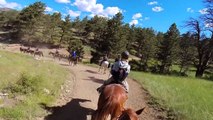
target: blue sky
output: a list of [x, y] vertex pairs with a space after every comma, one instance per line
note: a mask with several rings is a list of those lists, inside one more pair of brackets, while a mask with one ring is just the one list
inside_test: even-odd
[[[111, 17], [120, 11], [123, 14], [125, 23], [135, 24], [136, 26], [145, 27], [151, 27], [157, 31], [166, 32], [169, 28], [171, 24], [176, 23], [181, 33], [184, 33], [187, 29], [182, 27], [185, 21], [192, 17], [196, 18], [200, 15], [205, 13], [205, 9], [204, 5], [201, 0], [39, 0], [46, 4], [46, 13], [61, 12], [63, 16], [70, 14], [73, 20], [77, 15], [81, 18], [87, 16], [92, 17], [90, 16], [98, 15], [106, 17]], [[38, 0], [0, 0], [0, 7], [7, 7], [17, 9], [19, 10], [37, 1]]]

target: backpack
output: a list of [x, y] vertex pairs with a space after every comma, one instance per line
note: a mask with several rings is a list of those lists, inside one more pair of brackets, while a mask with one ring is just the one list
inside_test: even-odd
[[112, 76], [116, 83], [117, 81], [118, 83], [124, 81], [125, 79], [128, 75], [127, 68], [119, 68], [119, 70], [117, 71], [112, 70], [111, 72]]

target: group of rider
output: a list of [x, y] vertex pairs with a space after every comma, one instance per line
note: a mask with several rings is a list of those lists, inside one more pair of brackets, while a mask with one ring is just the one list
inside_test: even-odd
[[[116, 58], [114, 63], [111, 67], [110, 74], [111, 72], [111, 77], [102, 84], [104, 85], [102, 85], [98, 88], [97, 89], [98, 92], [101, 93], [105, 86], [110, 84], [114, 84], [113, 83], [124, 85], [123, 86], [128, 94], [129, 90], [129, 86], [126, 80], [126, 78], [130, 72], [130, 66], [128, 62], [129, 54], [129, 52], [127, 51], [125, 51], [120, 54], [122, 55], [120, 55]], [[102, 62], [105, 61], [107, 61], [107, 57], [105, 56], [104, 55]]]

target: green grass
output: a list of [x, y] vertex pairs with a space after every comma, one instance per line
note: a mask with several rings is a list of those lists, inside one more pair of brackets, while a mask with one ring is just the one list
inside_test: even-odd
[[[61, 86], [67, 78], [69, 74], [68, 70], [63, 68], [57, 64], [47, 61], [41, 61], [33, 59], [31, 56], [16, 53], [12, 53], [3, 51], [0, 51], [0, 91], [6, 88], [13, 86], [17, 86], [17, 82], [23, 79], [26, 79], [28, 83], [27, 87], [20, 86], [23, 84], [21, 84], [17, 87], [29, 88], [28, 86], [32, 87], [29, 91], [25, 91], [24, 92], [27, 94], [14, 93], [10, 93], [10, 97], [19, 96], [24, 96], [22, 101], [17, 103], [15, 106], [8, 107], [2, 108], [0, 110], [0, 118], [2, 118], [12, 120], [34, 120], [36, 116], [41, 116], [45, 114], [44, 110], [39, 106], [39, 103], [43, 103], [50, 104], [54, 101], [59, 92]], [[51, 92], [48, 94], [44, 92], [44, 89], [47, 89]], [[34, 93], [31, 89], [38, 89]], [[33, 80], [38, 80], [38, 82], [34, 82]], [[35, 85], [39, 87], [32, 86]]]
[[157, 102], [166, 107], [173, 110], [175, 114], [177, 114], [179, 120], [213, 120], [213, 82], [200, 79], [192, 78], [177, 77], [158, 75], [148, 73], [138, 72], [131, 72], [130, 76], [135, 79], [139, 81], [145, 89], [147, 89], [151, 95], [152, 96], [157, 99]]

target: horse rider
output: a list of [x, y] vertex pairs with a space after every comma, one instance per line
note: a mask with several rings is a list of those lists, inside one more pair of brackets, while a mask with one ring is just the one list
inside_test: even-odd
[[123, 51], [121, 55], [121, 59], [117, 59], [117, 60], [113, 65], [110, 72], [111, 73], [111, 77], [107, 80], [105, 81], [103, 85], [98, 88], [97, 89], [97, 90], [100, 94], [106, 85], [114, 83], [123, 85], [123, 86], [128, 94], [129, 90], [129, 86], [126, 80], [126, 78], [130, 72], [130, 66], [128, 62], [129, 54], [129, 52], [127, 51]]
[[73, 56], [71, 57], [75, 59], [77, 57], [76, 52], [77, 51], [73, 51], [71, 56]]
[[100, 63], [100, 67], [104, 61], [108, 61], [108, 57], [105, 55]]

